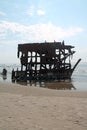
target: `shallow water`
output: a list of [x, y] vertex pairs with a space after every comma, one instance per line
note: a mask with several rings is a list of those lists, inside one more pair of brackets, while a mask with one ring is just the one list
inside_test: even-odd
[[75, 87], [80, 90], [87, 90], [87, 63], [82, 63], [78, 65], [72, 76], [72, 82]]
[[[71, 81], [70, 80], [65, 82], [57, 82], [59, 81], [52, 82], [48, 83], [50, 82], [31, 82], [27, 84], [23, 83], [19, 83], [25, 85], [29, 86], [28, 85], [32, 86], [49, 88], [54, 89], [59, 89], [57, 90], [61, 89], [65, 90], [66, 89], [73, 90], [71, 89], [78, 90], [87, 90], [87, 63], [80, 63], [77, 67], [72, 76]], [[14, 64], [0, 64], [0, 82], [11, 82], [11, 73], [14, 67], [14, 70], [17, 70], [17, 68], [20, 69], [20, 65]], [[1, 75], [2, 71], [4, 68], [7, 70], [7, 77], [4, 77]]]

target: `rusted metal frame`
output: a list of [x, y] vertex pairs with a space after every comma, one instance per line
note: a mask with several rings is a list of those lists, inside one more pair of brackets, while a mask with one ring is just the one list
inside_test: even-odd
[[[30, 51], [28, 50], [32, 51], [30, 50], [34, 51], [38, 50], [39, 47], [41, 51], [42, 50], [43, 52], [43, 48], [44, 49], [47, 48], [45, 49], [49, 48], [49, 46], [56, 49], [57, 48], [63, 48], [67, 49], [71, 48], [69, 49], [74, 48], [73, 46], [63, 45], [65, 46], [60, 45], [57, 43], [49, 43], [51, 44], [47, 43], [43, 43], [39, 44], [40, 43], [37, 43], [33, 44], [19, 44], [18, 47], [18, 51], [20, 51], [25, 50], [26, 52], [26, 50]], [[34, 46], [34, 47], [33, 48], [33, 46]]]
[[[63, 47], [61, 47], [59, 46], [59, 48], [57, 48], [58, 46], [56, 48], [59, 50], [59, 55], [57, 55], [57, 59], [58, 61], [56, 62], [59, 64], [57, 67], [58, 70], [60, 70], [60, 68], [65, 68], [65, 60], [70, 55], [68, 55], [65, 57], [66, 54], [65, 54], [65, 49], [68, 48], [70, 51], [69, 52], [71, 52], [70, 48], [71, 48], [71, 46], [63, 46]], [[44, 69], [47, 69], [46, 66], [48, 63], [49, 67], [48, 70], [51, 70], [51, 66], [53, 64], [52, 61], [45, 62], [45, 64], [43, 64], [42, 62], [41, 63], [37, 63], [37, 61], [35, 60], [36, 63], [34, 63], [37, 66], [37, 64], [39, 64], [40, 65], [40, 70], [42, 70], [42, 67], [44, 67]], [[42, 59], [42, 54], [41, 55], [39, 50], [36, 50], [36, 53], [38, 51], [39, 54], [40, 54], [40, 59]], [[32, 55], [32, 52], [31, 52], [31, 63], [30, 64], [32, 64], [32, 59], [33, 57], [36, 57]], [[26, 72], [30, 70], [27, 70], [27, 67], [29, 63], [27, 63], [27, 65], [26, 65]], [[63, 59], [63, 58], [61, 58], [61, 55], [63, 54], [65, 58]], [[61, 63], [61, 60], [62, 60], [62, 62], [63, 62], [64, 59], [64, 64], [63, 63]], [[26, 50], [25, 51], [28, 49], [25, 46]], [[21, 49], [19, 49], [19, 51], [22, 50], [22, 48]], [[31, 68], [32, 72], [34, 71]], [[35, 69], [37, 71], [37, 67], [36, 67], [36, 69]], [[55, 47], [54, 47], [54, 50], [55, 50]], [[52, 53], [55, 53], [52, 51]], [[36, 56], [38, 58], [39, 56]], [[48, 59], [51, 59], [52, 57]], [[55, 66], [54, 69], [56, 69]], [[60, 66], [63, 66], [63, 67]], [[32, 76], [32, 73], [31, 76]], [[33, 51], [31, 50], [31, 51]], [[55, 56], [53, 55], [55, 57]], [[37, 59], [35, 58], [35, 59]], [[31, 48], [32, 48], [32, 47]], [[24, 48], [23, 48], [24, 49]], [[49, 54], [49, 53], [48, 53]], [[28, 54], [27, 54], [28, 55]], [[46, 54], [45, 54], [46, 55]], [[27, 58], [28, 59], [28, 58]], [[31, 67], [32, 68], [32, 67]]]

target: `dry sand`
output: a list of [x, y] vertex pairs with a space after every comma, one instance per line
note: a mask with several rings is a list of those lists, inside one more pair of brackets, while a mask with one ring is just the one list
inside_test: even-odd
[[26, 86], [19, 85], [15, 84], [8, 83], [0, 83], [0, 130], [87, 130], [87, 91], [67, 90], [54, 90], [43, 88], [38, 88]]

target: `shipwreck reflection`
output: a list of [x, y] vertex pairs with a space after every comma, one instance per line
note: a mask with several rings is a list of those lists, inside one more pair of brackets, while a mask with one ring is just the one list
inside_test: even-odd
[[2, 75], [2, 79], [5, 80], [7, 79], [7, 75]]
[[47, 88], [61, 90], [70, 90], [74, 89], [75, 90], [76, 89], [71, 82], [48, 82], [50, 83], [45, 83], [45, 87]]
[[62, 81], [50, 82], [38, 82], [32, 81], [30, 82], [16, 82], [19, 84], [32, 87], [40, 87], [52, 89], [61, 90], [75, 90], [76, 89], [72, 83], [71, 81], [67, 81], [66, 83], [66, 81]]

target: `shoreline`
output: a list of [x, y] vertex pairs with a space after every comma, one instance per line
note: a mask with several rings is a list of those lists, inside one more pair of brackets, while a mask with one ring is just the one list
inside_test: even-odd
[[83, 98], [87, 98], [87, 91], [83, 90], [65, 90], [51, 89], [49, 87], [47, 88], [42, 87], [38, 87], [27, 85], [28, 86], [24, 85], [23, 85], [15, 83], [9, 83], [11, 82], [7, 83], [2, 83], [4, 82], [0, 83], [0, 93], [4, 93], [5, 91], [5, 93], [20, 94], [26, 96], [32, 96], [30, 95], [36, 96], [40, 96], [38, 95], [43, 96], [51, 96], [66, 97], [77, 97], [81, 98], [79, 97]]
[[69, 90], [57, 90], [45, 88], [38, 87], [24, 86], [18, 84], [8, 83], [0, 83], [0, 129], [3, 130], [49, 130], [78, 130], [76, 129], [83, 130], [87, 130], [87, 91]]

